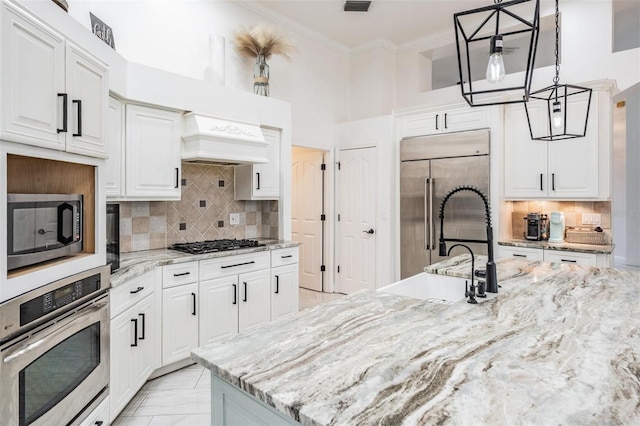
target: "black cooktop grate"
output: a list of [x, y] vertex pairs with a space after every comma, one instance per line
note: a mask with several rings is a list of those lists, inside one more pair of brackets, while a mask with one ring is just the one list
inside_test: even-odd
[[237, 249], [266, 246], [266, 244], [258, 242], [257, 240], [241, 239], [221, 239], [217, 240], [208, 240], [199, 242], [183, 243], [175, 243], [167, 248], [191, 254], [202, 254], [223, 251], [237, 250]]

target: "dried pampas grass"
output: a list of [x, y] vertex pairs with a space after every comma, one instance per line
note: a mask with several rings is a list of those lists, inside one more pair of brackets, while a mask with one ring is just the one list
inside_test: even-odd
[[249, 30], [238, 31], [234, 34], [234, 38], [236, 49], [241, 55], [253, 58], [263, 54], [267, 60], [273, 55], [280, 55], [290, 60], [289, 54], [295, 50], [295, 45], [278, 32], [275, 28], [261, 24], [253, 27]]

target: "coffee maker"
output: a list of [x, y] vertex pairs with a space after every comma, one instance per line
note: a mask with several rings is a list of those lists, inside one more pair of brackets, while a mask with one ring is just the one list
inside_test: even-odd
[[548, 218], [546, 214], [536, 213], [528, 213], [526, 218], [524, 218], [526, 222], [525, 227], [525, 238], [528, 240], [537, 240], [535, 241], [543, 240], [547, 238], [547, 226]]

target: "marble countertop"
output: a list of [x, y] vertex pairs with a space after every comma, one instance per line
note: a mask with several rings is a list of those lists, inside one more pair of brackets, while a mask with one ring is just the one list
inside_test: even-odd
[[267, 244], [263, 246], [243, 249], [210, 253], [198, 255], [189, 254], [167, 249], [161, 249], [124, 253], [120, 255], [120, 268], [111, 275], [111, 286], [115, 287], [147, 272], [159, 266], [230, 256], [298, 246], [299, 242], [291, 241], [267, 239], [261, 239], [260, 242]]
[[[193, 351], [191, 357], [230, 383], [305, 425], [439, 424], [640, 424], [640, 272], [502, 258], [497, 263], [500, 291], [497, 297], [473, 306], [462, 301], [449, 306], [379, 292], [361, 291], [279, 320], [228, 339]], [[469, 257], [460, 256], [434, 268], [440, 273], [463, 276], [470, 268]]]
[[502, 240], [498, 242], [498, 245], [518, 247], [543, 249], [548, 250], [569, 251], [586, 253], [605, 254], [612, 254], [614, 247], [613, 245], [597, 245], [563, 242], [565, 243], [551, 243], [547, 241], [536, 241], [520, 239], [513, 239], [511, 240]]

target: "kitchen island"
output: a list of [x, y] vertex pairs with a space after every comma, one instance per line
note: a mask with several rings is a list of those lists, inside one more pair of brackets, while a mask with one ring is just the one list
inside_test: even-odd
[[[192, 358], [212, 371], [213, 383], [227, 383], [282, 418], [308, 425], [417, 424], [640, 424], [640, 272], [508, 259], [498, 260], [498, 277], [501, 287], [499, 296], [472, 306], [464, 301], [445, 305], [378, 292], [362, 291], [266, 325], [235, 337], [192, 351]], [[458, 276], [470, 273], [469, 257], [460, 256], [431, 267], [426, 271]], [[212, 397], [212, 422], [218, 425], [222, 417], [220, 400]]]

